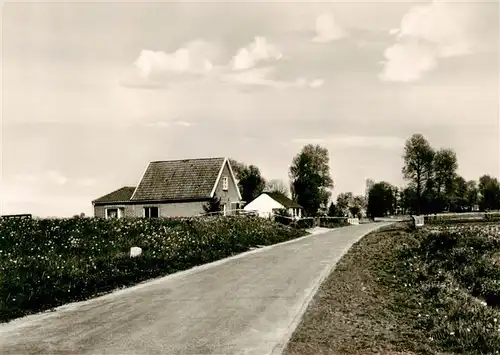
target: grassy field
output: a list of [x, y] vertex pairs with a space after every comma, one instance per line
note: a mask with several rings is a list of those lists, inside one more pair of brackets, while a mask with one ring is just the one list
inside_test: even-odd
[[[0, 219], [0, 321], [5, 321], [28, 314], [45, 310], [70, 302], [82, 300], [108, 292], [120, 287], [132, 285], [139, 282], [196, 266], [246, 251], [255, 246], [273, 244], [304, 236], [306, 232], [256, 217], [241, 216], [237, 217], [215, 217], [199, 219], [128, 219], [110, 220], [89, 218], [25, 220]], [[139, 257], [130, 258], [129, 251], [132, 246], [142, 247], [143, 253]]]
[[359, 241], [342, 259], [335, 270], [323, 284], [313, 300], [285, 350], [285, 355], [330, 354], [499, 354], [500, 348], [500, 225], [496, 223], [427, 226], [416, 233], [402, 223], [371, 234]]

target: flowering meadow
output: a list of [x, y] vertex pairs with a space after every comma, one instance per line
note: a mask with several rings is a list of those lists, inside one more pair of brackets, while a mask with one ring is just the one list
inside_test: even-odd
[[[303, 236], [306, 232], [256, 217], [236, 216], [185, 219], [114, 219], [86, 218], [58, 219], [0, 219], [0, 322], [24, 315], [49, 309], [69, 302], [83, 300], [125, 286], [216, 260], [242, 252], [258, 245], [269, 245]], [[129, 251], [132, 246], [142, 247], [143, 253], [139, 257], [130, 258]]]
[[419, 339], [420, 344], [427, 343], [429, 348], [436, 351], [473, 354], [500, 354], [500, 223], [477, 223], [473, 224], [439, 225], [426, 226], [421, 230], [407, 233], [400, 240], [392, 259], [388, 259], [382, 268], [382, 277], [395, 295], [391, 307], [392, 312], [403, 314], [411, 324], [414, 333], [425, 334], [426, 339]]

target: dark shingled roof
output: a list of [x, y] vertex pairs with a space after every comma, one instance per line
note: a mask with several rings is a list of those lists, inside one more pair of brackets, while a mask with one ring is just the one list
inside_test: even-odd
[[287, 208], [303, 208], [299, 204], [281, 193], [277, 192], [264, 192], [282, 205]]
[[130, 201], [157, 200], [184, 200], [210, 198], [211, 193], [223, 164], [226, 158], [202, 158], [200, 159], [193, 159], [166, 161], [156, 161], [149, 164], [135, 192]]
[[122, 188], [101, 197], [93, 201], [95, 203], [112, 203], [125, 202], [129, 201], [135, 189], [135, 187], [122, 187]]

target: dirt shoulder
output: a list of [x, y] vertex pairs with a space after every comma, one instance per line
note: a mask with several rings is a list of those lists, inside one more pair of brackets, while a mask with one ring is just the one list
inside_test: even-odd
[[412, 312], [403, 305], [397, 306], [402, 292], [399, 287], [393, 288], [387, 286], [387, 277], [394, 277], [384, 270], [388, 265], [394, 265], [394, 251], [404, 243], [410, 232], [404, 224], [396, 224], [370, 234], [354, 245], [338, 264], [336, 268], [323, 283], [285, 349], [284, 355], [357, 354], [437, 354], [424, 340], [426, 335], [414, 326], [414, 322], [407, 321]]
[[378, 284], [374, 270], [388, 248], [393, 248], [395, 239], [402, 234], [398, 229], [392, 228], [370, 234], [354, 245], [350, 251], [343, 257], [335, 269], [323, 283], [293, 335], [284, 353], [285, 355], [300, 354], [324, 354], [353, 353], [369, 350], [373, 352], [390, 349], [376, 345], [391, 343], [398, 340], [397, 320], [387, 309], [387, 291]]

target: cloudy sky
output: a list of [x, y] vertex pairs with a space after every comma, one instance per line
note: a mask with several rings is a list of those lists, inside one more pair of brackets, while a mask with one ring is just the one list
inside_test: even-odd
[[331, 173], [336, 185], [334, 195], [346, 191], [364, 193], [365, 179], [386, 180], [400, 186], [404, 140], [417, 131], [424, 134], [435, 148], [448, 147], [457, 151], [460, 174], [471, 180], [485, 173], [499, 176], [499, 36], [498, 1], [483, 2], [379, 2], [297, 3], [286, 1], [251, 3], [222, 2], [170, 3], [9, 3], [2, 6], [2, 168], [1, 213], [31, 213], [41, 216], [70, 216], [79, 212], [92, 213], [91, 200], [122, 186], [135, 186], [149, 161], [208, 156], [228, 156], [259, 167], [266, 179], [288, 179], [288, 168], [294, 155], [307, 143], [319, 143], [329, 149]]

